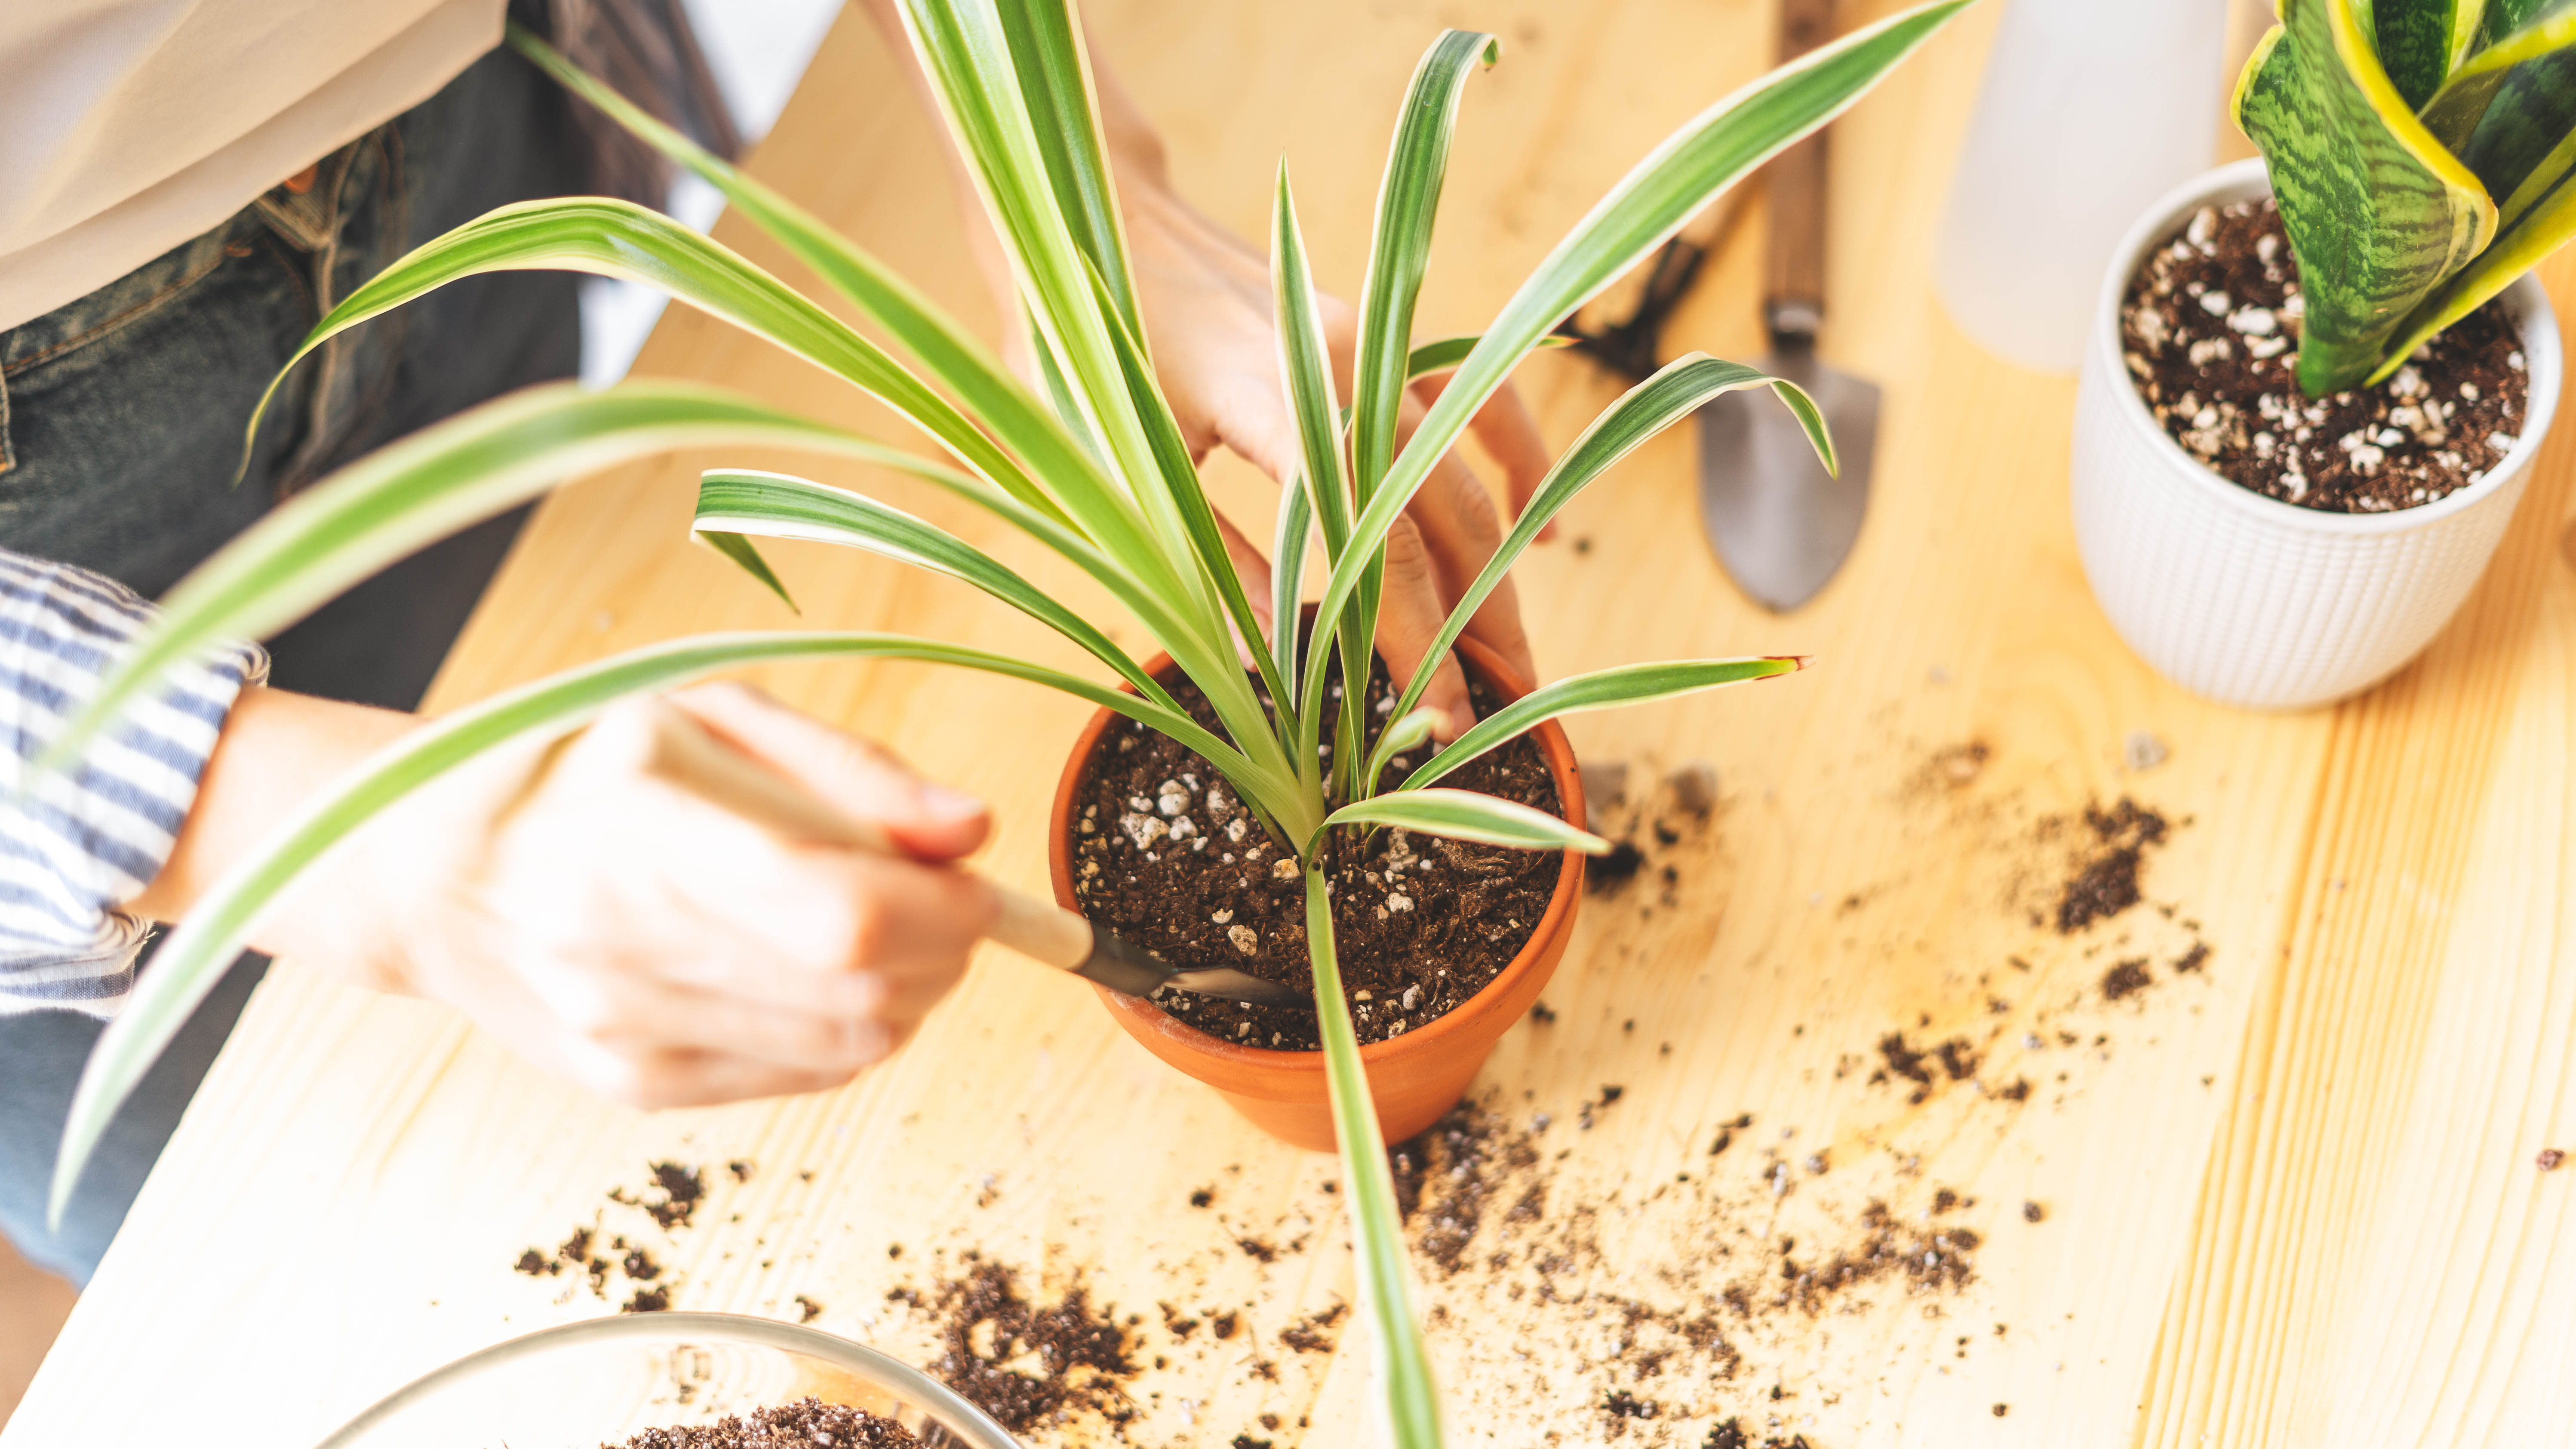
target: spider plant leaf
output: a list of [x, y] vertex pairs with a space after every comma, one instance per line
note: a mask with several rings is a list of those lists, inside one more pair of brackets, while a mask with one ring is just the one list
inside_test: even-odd
[[976, 338], [880, 261], [799, 205], [695, 144], [571, 63], [535, 34], [512, 21], [508, 43], [579, 96], [669, 159], [714, 186], [732, 206], [872, 320], [1037, 477], [1044, 479], [1093, 540], [1150, 577], [1165, 563], [1143, 546], [1143, 522], [1118, 494], [1094, 454]]
[[1065, 0], [996, 0], [996, 7], [1052, 192], [1079, 248], [1101, 278], [1111, 300], [1112, 315], [1135, 336], [1143, 335], [1103, 133], [1091, 102], [1093, 92], [1087, 51], [1080, 27]]
[[[1494, 589], [1549, 521], [1589, 484], [1657, 433], [1691, 414], [1711, 398], [1743, 388], [1768, 385], [1799, 420], [1829, 473], [1837, 466], [1830, 436], [1814, 401], [1795, 384], [1750, 367], [1693, 353], [1667, 364], [1607, 407], [1556, 461], [1489, 562], [1459, 600], [1425, 655], [1436, 660], [1447, 652]], [[1431, 675], [1426, 669], [1406, 688], [1393, 708], [1400, 716], [1413, 710]]]
[[1352, 454], [1353, 497], [1364, 505], [1393, 457], [1398, 419], [1407, 378], [1413, 318], [1425, 272], [1457, 114], [1467, 79], [1499, 59], [1500, 42], [1490, 34], [1452, 29], [1440, 34], [1420, 58], [1404, 99], [1376, 201], [1371, 254], [1360, 295], [1355, 346]]
[[698, 531], [693, 532], [694, 540], [711, 548], [763, 584], [793, 612], [801, 616], [801, 610], [782, 581], [748, 538], [741, 533]]
[[1334, 567], [1322, 593], [1326, 611], [1337, 609], [1359, 590], [1362, 559], [1375, 554], [1392, 523], [1468, 423], [1519, 362], [1554, 327], [1680, 229], [1709, 199], [1794, 142], [1833, 120], [1973, 1], [1935, 0], [1862, 28], [1758, 79], [1707, 109], [1650, 152], [1558, 243], [1489, 325], [1400, 452], [1353, 527], [1354, 549]]
[[1299, 640], [1301, 629], [1301, 598], [1307, 554], [1314, 532], [1311, 504], [1301, 474], [1281, 490], [1272, 551], [1272, 648], [1275, 667], [1280, 677], [1293, 683], [1299, 679]]
[[[1407, 382], [1415, 381], [1425, 376], [1452, 370], [1461, 364], [1481, 339], [1480, 334], [1464, 334], [1434, 340], [1414, 346], [1408, 357], [1406, 367]], [[1540, 339], [1536, 346], [1541, 351], [1573, 346], [1579, 339], [1559, 334], [1551, 334]]]
[[[1199, 569], [1254, 664], [1279, 711], [1274, 726], [1258, 712], [1257, 702], [1242, 693], [1240, 671], [1230, 677], [1236, 688], [1225, 703], [1212, 699], [1222, 714], [1229, 707], [1251, 713], [1227, 714], [1229, 726], [1260, 742], [1253, 752], [1274, 751], [1285, 761], [1285, 740], [1295, 736], [1294, 689], [1279, 675], [1260, 626], [1177, 423], [1138, 337], [1111, 311], [1107, 325], [1115, 357]], [[1090, 279], [1107, 307], [1106, 285], [1095, 270]]]
[[1421, 789], [1542, 722], [1568, 715], [1672, 698], [1743, 682], [1786, 675], [1804, 667], [1804, 658], [1783, 656], [1623, 665], [1574, 676], [1541, 686], [1476, 723], [1407, 778], [1394, 794]]
[[570, 198], [520, 203], [500, 208], [419, 246], [361, 286], [318, 323], [269, 386], [245, 436], [246, 449], [268, 402], [295, 364], [338, 334], [461, 278], [501, 271], [570, 270], [634, 282], [661, 291], [757, 336], [853, 384], [901, 414], [960, 461], [1028, 506], [1063, 522], [1067, 517], [1020, 465], [964, 413], [873, 342], [742, 256], [657, 212], [612, 198]]
[[1345, 463], [1342, 411], [1333, 385], [1331, 359], [1309, 258], [1297, 216], [1285, 157], [1277, 168], [1272, 216], [1271, 267], [1275, 326], [1283, 397], [1296, 427], [1311, 513], [1321, 524], [1328, 557], [1338, 558], [1349, 536], [1352, 514], [1350, 487]]
[[1370, 749], [1365, 769], [1361, 777], [1360, 793], [1362, 797], [1373, 794], [1389, 762], [1427, 741], [1443, 712], [1430, 709], [1412, 709], [1396, 718], [1382, 733]]
[[1606, 854], [1611, 843], [1543, 810], [1479, 792], [1435, 788], [1396, 790], [1342, 807], [1326, 819], [1326, 826], [1347, 825], [1394, 826], [1422, 833], [1486, 844], [1529, 849], [1567, 849], [1586, 854]]
[[2239, 123], [2265, 154], [2276, 199], [2300, 269], [2304, 314], [2298, 352], [2298, 382], [2313, 397], [2356, 387], [2379, 367], [2393, 333], [2429, 294], [2488, 244], [2497, 226], [2497, 209], [2475, 175], [2439, 143], [2406, 105], [2368, 45], [2352, 0], [2282, 0], [2282, 18], [2244, 70], [2235, 99]]
[[750, 470], [715, 470], [702, 474], [693, 531], [702, 537], [740, 539], [744, 535], [815, 541], [859, 549], [964, 581], [1052, 628], [1106, 664], [1148, 698], [1177, 712], [1179, 705], [1158, 682], [1098, 628], [990, 556], [928, 522], [861, 495], [788, 475]]
[[2370, 42], [2400, 97], [2410, 110], [2421, 110], [2477, 42], [2484, 7], [2480, 0], [2369, 0]]
[[1387, 1152], [1339, 972], [1329, 896], [1320, 863], [1310, 857], [1304, 871], [1307, 933], [1330, 1104], [1352, 1221], [1356, 1279], [1363, 1312], [1370, 1322], [1379, 1404], [1387, 1418], [1385, 1440], [1396, 1449], [1438, 1449], [1443, 1444], [1442, 1413], [1425, 1343], [1412, 1302], [1413, 1285]]
[[[906, 636], [869, 633], [771, 633], [704, 635], [661, 643], [557, 674], [442, 717], [376, 754], [306, 807], [215, 882], [169, 939], [88, 1058], [70, 1109], [50, 1191], [49, 1220], [58, 1221], [103, 1131], [116, 1111], [253, 935], [264, 911], [353, 832], [412, 793], [503, 745], [569, 733], [621, 698], [755, 663], [836, 657], [921, 660], [979, 669], [1050, 685], [1146, 721], [1155, 729], [1196, 728], [1186, 717], [1113, 689], [999, 655]], [[1198, 730], [1202, 745], [1215, 745], [1220, 760], [1233, 752]]]
[[1020, 294], [1037, 325], [1035, 341], [1050, 351], [1110, 472], [1146, 515], [1176, 571], [1189, 553], [1185, 529], [1166, 492], [1152, 484], [1163, 479], [1116, 357], [1109, 327], [1113, 312], [1101, 306], [1090, 263], [1058, 201], [998, 0], [903, 0], [900, 10], [911, 42], [1018, 280]]
[[[1329, 351], [1310, 262], [1299, 223], [1285, 158], [1277, 170], [1272, 218], [1272, 274], [1275, 327], [1285, 403], [1297, 429], [1308, 505], [1320, 524], [1327, 561], [1338, 568], [1348, 548], [1353, 506], [1344, 450], [1343, 414], [1333, 385]], [[1365, 584], [1336, 614], [1321, 615], [1302, 678], [1297, 676], [1296, 717], [1299, 726], [1289, 752], [1301, 769], [1311, 768], [1322, 742], [1329, 660], [1338, 648], [1346, 676], [1367, 677], [1353, 662], [1367, 660], [1372, 641], [1375, 601]], [[1353, 700], [1346, 698], [1339, 738], [1359, 740]], [[1351, 778], [1358, 762], [1345, 752], [1336, 752], [1336, 775]]]
[[949, 472], [931, 461], [725, 391], [674, 381], [639, 381], [592, 393], [569, 383], [530, 387], [473, 408], [370, 454], [283, 503], [190, 572], [166, 595], [160, 616], [138, 638], [46, 756], [48, 765], [67, 760], [168, 666], [225, 637], [262, 637], [295, 621], [347, 588], [419, 548], [545, 492], [559, 482], [641, 455], [709, 444], [788, 447], [832, 453], [914, 473]]

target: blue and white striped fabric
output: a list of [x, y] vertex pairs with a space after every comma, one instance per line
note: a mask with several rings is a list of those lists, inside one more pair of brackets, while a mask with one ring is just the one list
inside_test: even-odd
[[68, 775], [36, 772], [32, 766], [96, 688], [123, 648], [153, 617], [153, 607], [129, 589], [101, 575], [0, 550], [0, 727], [10, 748], [0, 751], [0, 1014], [54, 1006], [110, 1015], [131, 987], [135, 959], [150, 927], [119, 908], [142, 892], [167, 860], [238, 691], [266, 675], [266, 653], [253, 644], [229, 645], [178, 672], [162, 692], [131, 707]]

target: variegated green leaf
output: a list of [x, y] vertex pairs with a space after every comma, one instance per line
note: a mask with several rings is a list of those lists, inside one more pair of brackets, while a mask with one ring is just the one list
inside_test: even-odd
[[436, 540], [516, 506], [565, 480], [635, 457], [684, 447], [720, 444], [793, 448], [830, 453], [924, 476], [955, 474], [931, 461], [722, 390], [665, 381], [636, 381], [593, 393], [567, 383], [526, 388], [445, 420], [364, 457], [283, 503], [188, 574], [164, 597], [162, 611], [55, 744], [51, 760], [67, 759], [165, 668], [226, 637], [265, 637], [385, 566]]
[[860, 494], [770, 471], [712, 470], [703, 474], [692, 529], [701, 536], [740, 538], [744, 535], [820, 542], [864, 550], [964, 581], [1056, 630], [1105, 663], [1148, 698], [1176, 711], [1179, 704], [1115, 642], [1054, 598], [990, 556], [932, 524]]
[[[1406, 368], [1408, 382], [1433, 374], [1453, 370], [1463, 362], [1482, 338], [1477, 333], [1436, 339], [1415, 346], [1409, 355]], [[1540, 339], [1536, 346], [1537, 350], [1550, 350], [1572, 346], [1578, 339], [1560, 334], [1551, 334]]]
[[[612, 198], [568, 198], [507, 205], [417, 247], [361, 286], [316, 325], [262, 398], [261, 411], [296, 363], [338, 334], [461, 278], [502, 271], [556, 268], [633, 281], [665, 293], [762, 337], [870, 393], [920, 428], [969, 468], [1000, 486], [1023, 504], [1062, 522], [1066, 516], [1020, 465], [959, 409], [854, 329], [730, 249], [656, 212]], [[260, 425], [256, 411], [245, 442]]]
[[1391, 826], [1443, 837], [1525, 849], [1566, 849], [1588, 854], [1607, 854], [1610, 843], [1545, 811], [1480, 792], [1433, 788], [1396, 790], [1342, 807], [1327, 818], [1326, 827], [1354, 825]]
[[[1308, 508], [1319, 524], [1327, 560], [1337, 566], [1348, 546], [1353, 507], [1328, 343], [1284, 157], [1277, 170], [1272, 217], [1272, 274], [1275, 330], [1285, 404], [1297, 428]], [[1320, 614], [1303, 675], [1292, 675], [1299, 726], [1289, 753], [1302, 770], [1311, 770], [1323, 734], [1329, 661], [1337, 648], [1348, 675], [1353, 661], [1366, 659], [1368, 631], [1364, 601], [1355, 601], [1329, 618]], [[1347, 773], [1354, 763], [1344, 758], [1336, 761], [1337, 773]]]
[[1330, 1105], [1352, 1219], [1355, 1271], [1363, 1311], [1369, 1321], [1386, 1442], [1396, 1449], [1439, 1449], [1443, 1442], [1441, 1405], [1412, 1298], [1413, 1286], [1387, 1153], [1339, 972], [1329, 894], [1320, 863], [1310, 858], [1304, 871], [1307, 934]]
[[2454, 76], [2424, 114], [2429, 129], [2469, 167], [2499, 205], [2499, 234], [2513, 229], [2519, 220], [2555, 190], [2576, 162], [2576, 0], [2567, 3], [2478, 53]]
[[[1434, 660], [1445, 654], [1538, 533], [1584, 488], [1649, 439], [1719, 395], [1744, 388], [1768, 384], [1801, 422], [1829, 473], [1837, 466], [1831, 440], [1817, 406], [1802, 388], [1749, 367], [1693, 353], [1664, 366], [1607, 407], [1555, 463], [1491, 559], [1463, 595], [1426, 653]], [[1413, 710], [1432, 675], [1422, 669], [1394, 706], [1399, 716]]]
[[[985, 670], [1053, 686], [1142, 720], [1157, 730], [1196, 729], [1185, 717], [1133, 696], [1006, 657], [907, 636], [863, 633], [761, 633], [699, 636], [658, 644], [543, 679], [448, 715], [379, 752], [307, 806], [211, 887], [141, 975], [124, 1007], [91, 1053], [75, 1093], [57, 1158], [48, 1213], [57, 1223], [99, 1138], [119, 1107], [250, 939], [264, 911], [356, 830], [409, 795], [502, 745], [568, 733], [629, 694], [666, 689], [722, 670], [766, 662], [837, 657], [922, 660]], [[1223, 743], [1205, 737], [1200, 743], [1226, 753]]]
[[1146, 542], [1141, 519], [1121, 503], [1093, 454], [1011, 375], [987, 347], [876, 258], [788, 199], [694, 144], [570, 63], [534, 34], [514, 23], [509, 28], [510, 44], [587, 102], [666, 156], [718, 189], [734, 207], [881, 327], [1004, 446], [1046, 483], [1094, 541], [1152, 582], [1164, 562]]
[[1363, 557], [1375, 550], [1431, 469], [1523, 357], [1560, 322], [1675, 233], [1715, 195], [1794, 142], [1831, 121], [1868, 92], [1888, 71], [1926, 43], [1973, 0], [1937, 0], [1864, 27], [1760, 78], [1710, 107], [1651, 151], [1556, 246], [1501, 310], [1431, 407], [1353, 526], [1354, 549], [1328, 576], [1321, 603], [1328, 613], [1341, 607], [1359, 588]]
[[2282, 0], [2282, 20], [2249, 62], [2235, 98], [2238, 121], [2263, 152], [2300, 272], [2304, 312], [2298, 357], [2298, 381], [2313, 396], [2358, 386], [2377, 369], [2392, 334], [2431, 292], [2481, 250], [2495, 232], [2496, 209], [2475, 176], [2434, 139], [2403, 101], [2366, 41], [2351, 0]]
[[1301, 596], [1308, 551], [1314, 534], [1311, 504], [1300, 475], [1281, 490], [1272, 549], [1272, 652], [1278, 675], [1292, 682], [1299, 680], [1299, 643], [1301, 631]]
[[1370, 259], [1359, 302], [1355, 355], [1352, 452], [1355, 499], [1364, 504], [1393, 457], [1399, 411], [1407, 376], [1413, 316], [1424, 277], [1459, 104], [1468, 78], [1499, 59], [1499, 42], [1491, 35], [1454, 29], [1442, 32], [1419, 60], [1402, 105], [1376, 202]]
[[1425, 787], [1542, 722], [1573, 714], [1676, 697], [1743, 682], [1784, 675], [1805, 667], [1799, 657], [1758, 657], [1726, 660], [1665, 662], [1619, 666], [1574, 676], [1541, 686], [1476, 723], [1409, 776], [1394, 794]]
[[2421, 110], [2477, 41], [2483, 10], [2480, 0], [2370, 0], [2371, 42], [2387, 74], [2408, 108]]
[[1100, 122], [1094, 110], [1087, 53], [1081, 29], [1064, 0], [996, 0], [997, 11], [1051, 189], [1077, 243], [1110, 295], [1112, 312], [1133, 335], [1143, 336], [1112, 177]]
[[1370, 748], [1365, 769], [1360, 777], [1359, 794], [1363, 797], [1374, 794], [1389, 762], [1427, 742], [1442, 716], [1442, 711], [1430, 709], [1413, 709], [1396, 716]]

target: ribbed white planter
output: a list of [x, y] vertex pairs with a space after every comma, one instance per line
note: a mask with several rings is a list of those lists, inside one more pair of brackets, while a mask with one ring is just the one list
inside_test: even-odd
[[2079, 551], [2091, 588], [2122, 639], [2160, 673], [2200, 695], [2246, 709], [2294, 709], [2325, 704], [2368, 688], [2410, 661], [2450, 619], [2481, 574], [2509, 521], [2552, 420], [2561, 382], [2561, 343], [2554, 315], [2538, 282], [2526, 275], [2502, 295], [2523, 342], [2530, 396], [2517, 446], [2482, 481], [2429, 505], [2384, 514], [2343, 514], [2300, 508], [2239, 487], [2205, 467], [2160, 429], [2124, 369], [2119, 315], [2126, 286], [2146, 251], [2178, 230], [2192, 210], [2268, 195], [2264, 164], [2257, 158], [2220, 168], [2165, 196], [2124, 238], [2105, 281], [2083, 367], [2073, 439], [2073, 513]]

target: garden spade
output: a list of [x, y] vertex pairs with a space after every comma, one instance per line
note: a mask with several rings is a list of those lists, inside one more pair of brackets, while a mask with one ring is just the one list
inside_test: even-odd
[[[882, 830], [799, 788], [715, 739], [691, 715], [658, 701], [644, 711], [649, 736], [643, 743], [647, 772], [791, 838], [893, 856], [904, 853]], [[1001, 910], [988, 936], [1019, 954], [1120, 991], [1143, 996], [1165, 985], [1199, 994], [1262, 1005], [1311, 1006], [1312, 998], [1303, 990], [1228, 967], [1178, 968], [1092, 924], [1080, 915], [1010, 888], [994, 885]]]
[[[1816, 594], [1838, 570], [1858, 537], [1866, 507], [1880, 396], [1877, 386], [1825, 366], [1816, 355], [1816, 337], [1825, 312], [1826, 133], [1820, 131], [1773, 158], [1764, 168], [1770, 211], [1764, 320], [1772, 352], [1758, 366], [1805, 389], [1815, 400], [1837, 449], [1839, 472], [1827, 472], [1796, 417], [1766, 388], [1724, 394], [1699, 410], [1702, 515], [1711, 543], [1732, 578], [1751, 598], [1777, 613], [1795, 609]], [[1780, 57], [1789, 61], [1832, 38], [1832, 0], [1781, 0]]]

